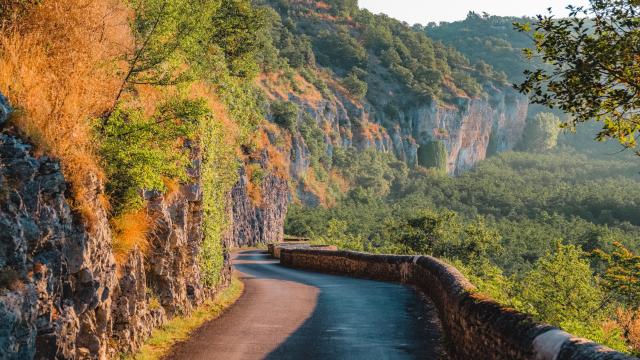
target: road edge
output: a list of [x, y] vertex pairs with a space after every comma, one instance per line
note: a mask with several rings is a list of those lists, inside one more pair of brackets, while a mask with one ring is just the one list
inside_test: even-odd
[[194, 332], [208, 322], [217, 319], [226, 311], [237, 302], [244, 292], [245, 285], [235, 273], [229, 286], [210, 300], [198, 307], [188, 316], [179, 316], [175, 317], [163, 325], [155, 329], [138, 352], [125, 357], [126, 360], [160, 360], [171, 354], [172, 349], [177, 345], [189, 339]]

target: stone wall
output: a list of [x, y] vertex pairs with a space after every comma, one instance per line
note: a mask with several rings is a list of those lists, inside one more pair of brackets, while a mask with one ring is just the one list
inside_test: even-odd
[[528, 359], [545, 360], [612, 360], [635, 359], [584, 339], [575, 337], [549, 325], [538, 323], [529, 316], [505, 307], [478, 293], [476, 288], [455, 268], [435, 258], [427, 256], [398, 256], [374, 255], [344, 251], [330, 251], [282, 248], [280, 252], [280, 262], [286, 266], [337, 274], [412, 284], [422, 289], [431, 299], [437, 308], [446, 338], [448, 353], [453, 359], [522, 360]]

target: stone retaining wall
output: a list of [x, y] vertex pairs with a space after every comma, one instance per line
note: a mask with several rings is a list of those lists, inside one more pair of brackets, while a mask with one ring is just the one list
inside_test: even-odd
[[478, 293], [476, 288], [455, 268], [435, 258], [427, 256], [400, 256], [374, 255], [345, 251], [333, 251], [280, 248], [280, 263], [286, 266], [337, 274], [412, 284], [422, 289], [431, 299], [437, 308], [443, 328], [448, 354], [454, 359], [492, 360], [496, 359], [505, 360], [533, 359], [538, 360], [628, 360], [636, 358], [619, 353], [587, 340], [575, 337], [549, 325], [538, 323], [529, 316], [505, 307]]

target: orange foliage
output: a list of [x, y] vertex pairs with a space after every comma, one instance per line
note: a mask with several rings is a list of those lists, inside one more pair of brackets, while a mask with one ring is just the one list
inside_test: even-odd
[[253, 164], [249, 164], [245, 166], [246, 174], [248, 178], [247, 186], [247, 190], [249, 197], [251, 201], [254, 206], [261, 206], [263, 201], [262, 188], [262, 183], [257, 183], [254, 179], [256, 172], [261, 170], [261, 166], [255, 163]]
[[30, 7], [20, 20], [6, 26], [0, 35], [0, 89], [19, 110], [12, 120], [12, 124], [42, 152], [60, 159], [66, 179], [70, 182], [75, 198], [74, 207], [81, 212], [89, 223], [94, 219], [98, 202], [92, 201], [88, 192], [93, 176], [102, 177], [92, 138], [91, 117], [99, 116], [111, 106], [122, 80], [115, 74], [118, 67], [115, 59], [130, 48], [132, 38], [128, 24], [129, 10], [118, 0], [44, 0], [39, 5]]
[[179, 194], [180, 188], [180, 184], [177, 180], [169, 178], [164, 177], [163, 182], [166, 188], [166, 193], [165, 191], [164, 197], [167, 202], [172, 202]]
[[317, 1], [315, 4], [317, 9], [330, 10], [331, 8], [331, 6], [325, 2], [323, 1]]
[[351, 187], [350, 183], [337, 171], [336, 170], [332, 170], [329, 175], [330, 175], [330, 179], [331, 183], [335, 185], [342, 193], [346, 193]]
[[[273, 174], [283, 179], [289, 179], [290, 169], [290, 160], [288, 156], [291, 149], [291, 135], [287, 132], [283, 131], [276, 125], [265, 121], [262, 125], [258, 133], [261, 140], [258, 145], [258, 151], [266, 151], [268, 159], [268, 170]], [[276, 142], [283, 143], [278, 145], [272, 144], [269, 135], [274, 138], [281, 139]]]
[[299, 74], [294, 74], [293, 79], [295, 85], [286, 77], [283, 71], [279, 71], [272, 73], [264, 73], [256, 78], [256, 84], [265, 91], [270, 100], [284, 99], [288, 99], [290, 94], [294, 94], [301, 100], [312, 106], [317, 106], [323, 99], [323, 97], [319, 90], [312, 84]]
[[616, 311], [615, 321], [616, 325], [620, 327], [628, 344], [632, 349], [636, 351], [640, 351], [640, 310], [632, 310], [628, 309], [618, 308]]
[[[225, 129], [225, 143], [230, 146], [235, 146], [237, 143], [237, 139], [241, 136], [239, 127], [231, 117], [227, 108], [223, 101], [219, 99], [213, 86], [202, 82], [198, 82], [190, 86], [189, 93], [193, 98], [201, 98], [205, 100], [208, 107], [212, 112], [216, 121], [221, 122]], [[238, 155], [241, 156], [240, 151], [238, 148]]]
[[113, 252], [116, 259], [116, 263], [123, 264], [130, 252], [136, 248], [143, 252], [148, 251], [149, 245], [148, 237], [151, 221], [144, 209], [136, 211], [125, 213], [112, 220], [111, 223], [114, 234], [113, 243]]
[[363, 138], [371, 141], [376, 140], [380, 140], [384, 139], [383, 130], [380, 125], [375, 123], [366, 122], [361, 125]]
[[317, 196], [322, 207], [329, 207], [331, 202], [328, 198], [327, 193], [327, 184], [318, 180], [314, 171], [313, 168], [309, 168], [306, 173], [303, 180], [304, 182], [304, 187], [305, 191], [311, 192]]

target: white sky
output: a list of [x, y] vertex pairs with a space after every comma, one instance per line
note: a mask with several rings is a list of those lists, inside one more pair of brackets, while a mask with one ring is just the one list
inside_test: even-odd
[[411, 24], [419, 23], [424, 25], [432, 21], [438, 22], [443, 21], [449, 22], [466, 18], [467, 13], [472, 10], [478, 13], [486, 12], [492, 15], [511, 16], [531, 16], [542, 13], [546, 13], [547, 8], [552, 7], [554, 15], [567, 15], [565, 8], [568, 5], [583, 6], [588, 4], [588, 0], [359, 0], [360, 7], [365, 8], [375, 14], [384, 13], [392, 17]]

